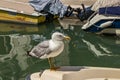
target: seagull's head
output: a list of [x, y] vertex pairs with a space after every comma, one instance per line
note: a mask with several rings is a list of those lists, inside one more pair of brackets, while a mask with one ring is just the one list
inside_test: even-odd
[[65, 35], [59, 32], [54, 32], [52, 35], [52, 40], [61, 41], [65, 40], [69, 40], [72, 39], [68, 36], [65, 36]]

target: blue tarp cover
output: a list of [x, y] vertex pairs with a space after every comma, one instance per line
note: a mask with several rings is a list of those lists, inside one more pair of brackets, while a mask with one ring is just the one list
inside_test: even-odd
[[67, 10], [67, 6], [63, 5], [60, 0], [30, 0], [29, 2], [31, 6], [33, 6], [36, 11], [41, 12], [42, 11], [50, 13], [54, 15], [59, 15], [59, 17], [63, 17], [65, 13]]
[[120, 15], [120, 6], [116, 6], [114, 7], [107, 7], [99, 8], [99, 14], [108, 15], [106, 14], [111, 15]]

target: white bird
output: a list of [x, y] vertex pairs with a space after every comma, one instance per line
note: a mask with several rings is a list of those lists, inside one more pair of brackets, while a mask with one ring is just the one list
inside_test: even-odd
[[62, 52], [64, 48], [64, 44], [63, 40], [70, 40], [70, 37], [69, 36], [65, 36], [64, 34], [58, 32], [54, 32], [56, 33], [53, 33], [50, 40], [47, 40], [42, 42], [37, 45], [30, 51], [29, 51], [28, 55], [36, 57], [41, 59], [45, 59], [48, 58], [49, 63], [51, 71], [52, 70], [56, 70], [58, 68], [56, 67], [55, 67], [51, 60], [52, 58], [57, 56]]

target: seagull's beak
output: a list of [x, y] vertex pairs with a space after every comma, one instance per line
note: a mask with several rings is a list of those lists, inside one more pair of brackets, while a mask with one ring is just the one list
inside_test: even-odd
[[68, 36], [63, 37], [66, 39], [64, 40], [70, 40], [72, 39]]

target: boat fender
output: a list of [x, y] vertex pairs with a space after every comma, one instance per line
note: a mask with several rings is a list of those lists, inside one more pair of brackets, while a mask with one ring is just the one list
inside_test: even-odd
[[100, 28], [104, 28], [108, 27], [112, 25], [113, 21], [108, 21], [104, 23], [99, 26]]

